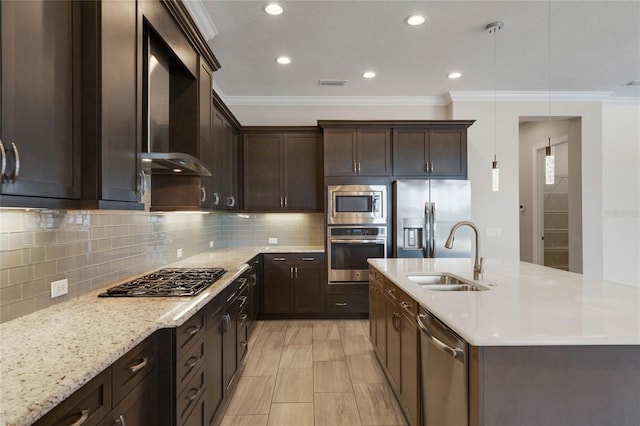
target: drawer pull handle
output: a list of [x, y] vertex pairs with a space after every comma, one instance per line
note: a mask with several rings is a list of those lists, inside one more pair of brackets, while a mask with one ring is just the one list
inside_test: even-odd
[[194, 357], [189, 358], [185, 363], [186, 366], [190, 368], [190, 369], [194, 367], [199, 363], [200, 359], [200, 357], [192, 356]]
[[246, 341], [242, 341], [241, 343], [240, 341], [240, 345], [242, 348], [246, 348], [247, 347], [247, 343]]
[[135, 365], [134, 365], [128, 368], [132, 372], [130, 373], [135, 373], [143, 369], [148, 363], [148, 357], [142, 357], [140, 362]]
[[194, 335], [200, 331], [201, 327], [200, 325], [194, 325], [185, 330], [186, 333], [190, 335]]
[[14, 168], [13, 172], [11, 176], [11, 182], [15, 182], [20, 172], [20, 158], [18, 149], [15, 143], [11, 143], [14, 153], [14, 162], [15, 160]]
[[71, 426], [80, 426], [84, 424], [88, 419], [89, 417], [90, 411], [89, 409], [85, 409], [80, 412], [81, 416], [78, 420], [70, 425]]
[[393, 295], [395, 292], [396, 291], [392, 288], [388, 287], [386, 290], [387, 293], [391, 295]]
[[200, 388], [194, 388], [190, 390], [188, 396], [187, 394], [187, 398], [190, 402], [191, 401], [195, 400], [200, 393], [202, 387], [198, 387]]
[[118, 419], [115, 420], [114, 425], [117, 426], [126, 426], [126, 423], [123, 415], [120, 415]]
[[241, 291], [246, 286], [248, 279], [246, 278], [242, 278], [238, 279], [239, 284], [240, 282], [238, 290]]
[[246, 314], [242, 314], [240, 317], [242, 322], [244, 322], [248, 317], [248, 315]]
[[273, 260], [276, 261], [286, 261], [286, 258], [284, 257], [274, 257]]
[[1, 158], [0, 173], [0, 182], [1, 184], [4, 180], [6, 169], [6, 160], [7, 160], [5, 147], [1, 140], [0, 141], [0, 154]]
[[229, 302], [234, 299], [237, 293], [235, 292], [229, 297], [228, 297], [226, 301]]
[[316, 259], [313, 257], [303, 257], [302, 260], [305, 261], [313, 261]]
[[412, 305], [411, 303], [406, 302], [402, 301], [404, 302], [401, 302], [401, 306], [406, 309], [411, 309]]
[[340, 307], [348, 306], [348, 303], [344, 302], [337, 302], [333, 304], [336, 306], [342, 306]]

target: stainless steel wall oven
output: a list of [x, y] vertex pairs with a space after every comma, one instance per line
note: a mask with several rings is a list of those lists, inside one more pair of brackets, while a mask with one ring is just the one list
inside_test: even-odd
[[328, 226], [327, 231], [327, 245], [328, 281], [329, 285], [343, 284], [364, 283], [368, 282], [369, 276], [367, 258], [385, 258], [387, 251], [387, 226]]

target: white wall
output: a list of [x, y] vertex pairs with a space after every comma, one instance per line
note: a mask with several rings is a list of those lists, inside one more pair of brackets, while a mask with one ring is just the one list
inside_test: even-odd
[[640, 286], [640, 104], [605, 104], [603, 110], [603, 204], [603, 257], [605, 278]]
[[[519, 117], [524, 116], [549, 116], [549, 106], [547, 102], [520, 101], [499, 101], [496, 106], [497, 138], [497, 152], [501, 176], [501, 187], [499, 192], [491, 192], [490, 171], [494, 148], [494, 103], [478, 101], [456, 101], [452, 108], [452, 119], [477, 119], [476, 123], [469, 128], [468, 136], [469, 146], [469, 177], [472, 181], [472, 218], [481, 228], [500, 227], [503, 235], [497, 238], [483, 238], [483, 251], [485, 256], [515, 260], [519, 260], [519, 179]], [[603, 133], [602, 118], [602, 102], [561, 102], [553, 102], [551, 109], [552, 116], [571, 116], [582, 117], [582, 197], [583, 219], [583, 252], [584, 274], [596, 277], [603, 277], [603, 253], [602, 242], [603, 224], [602, 193], [603, 189], [602, 137]]]

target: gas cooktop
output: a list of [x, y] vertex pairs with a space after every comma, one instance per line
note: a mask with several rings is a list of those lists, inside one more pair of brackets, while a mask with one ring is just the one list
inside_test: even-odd
[[144, 276], [110, 288], [104, 293], [99, 294], [99, 297], [164, 297], [195, 296], [223, 276], [226, 271], [222, 268], [173, 268], [169, 269], [162, 269]]

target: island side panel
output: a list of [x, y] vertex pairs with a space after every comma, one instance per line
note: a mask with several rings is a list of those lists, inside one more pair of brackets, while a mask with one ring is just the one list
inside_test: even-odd
[[526, 347], [471, 347], [469, 384], [470, 388], [470, 426], [507, 425], [531, 426], [548, 425], [598, 425], [637, 426], [640, 412], [640, 346], [530, 346]]

